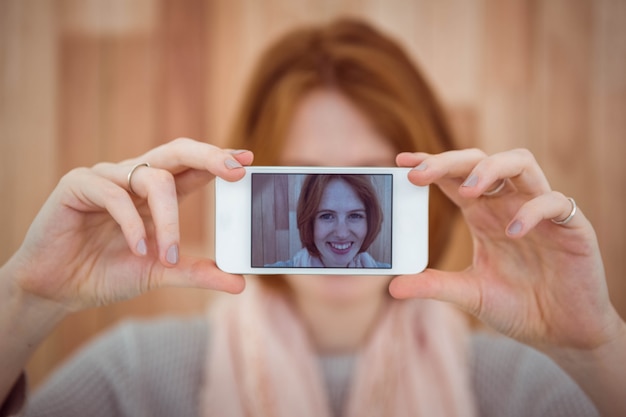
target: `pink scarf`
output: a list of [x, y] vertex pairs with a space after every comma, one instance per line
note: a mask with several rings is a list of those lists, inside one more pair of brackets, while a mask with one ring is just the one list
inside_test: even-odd
[[[331, 412], [316, 354], [296, 313], [283, 296], [250, 279], [243, 295], [226, 296], [211, 309], [209, 353], [206, 366], [205, 385], [202, 390], [201, 407], [204, 417], [238, 417], [251, 416], [274, 417], [331, 417]], [[471, 416], [475, 414], [466, 360], [467, 330], [460, 314], [445, 304], [432, 301], [414, 300], [410, 301], [391, 301], [365, 346], [359, 354], [348, 401], [344, 406], [345, 417], [390, 416], [396, 417], [435, 416]]]

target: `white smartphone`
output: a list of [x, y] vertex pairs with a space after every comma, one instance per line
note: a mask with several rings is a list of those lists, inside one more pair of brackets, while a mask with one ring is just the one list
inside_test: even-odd
[[414, 186], [407, 179], [408, 168], [254, 167], [246, 167], [246, 174], [240, 181], [230, 182], [217, 178], [215, 186], [216, 214], [216, 264], [225, 272], [245, 274], [304, 274], [391, 275], [419, 273], [426, 267], [428, 260], [428, 187]]

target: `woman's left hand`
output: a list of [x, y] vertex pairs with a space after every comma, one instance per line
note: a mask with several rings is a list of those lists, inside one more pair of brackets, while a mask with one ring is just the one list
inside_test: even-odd
[[[391, 282], [390, 291], [397, 298], [432, 298], [454, 303], [502, 333], [545, 351], [563, 348], [591, 350], [601, 347], [624, 333], [624, 324], [609, 299], [602, 259], [593, 227], [579, 208], [566, 224], [555, 224], [551, 219], [565, 220], [573, 211], [573, 203], [561, 193], [553, 191], [532, 154], [526, 150], [514, 150], [489, 156], [478, 150], [472, 149], [432, 155], [421, 153], [403, 153], [397, 156], [398, 166], [417, 167], [409, 173], [409, 180], [417, 185], [436, 184], [460, 207], [472, 235], [474, 247], [472, 266], [461, 272], [447, 272], [429, 269], [418, 275], [397, 277]], [[500, 184], [504, 181], [504, 187], [493, 195], [485, 195]]]

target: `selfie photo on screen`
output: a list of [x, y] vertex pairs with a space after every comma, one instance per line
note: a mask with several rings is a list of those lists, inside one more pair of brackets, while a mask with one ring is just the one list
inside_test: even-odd
[[253, 174], [252, 179], [252, 224], [257, 226], [252, 228], [252, 267], [284, 268], [391, 268], [391, 209], [392, 179], [390, 175], [336, 174]]

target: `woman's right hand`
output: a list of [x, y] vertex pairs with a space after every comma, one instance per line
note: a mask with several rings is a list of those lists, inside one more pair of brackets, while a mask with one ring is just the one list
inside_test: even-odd
[[[218, 269], [214, 261], [207, 259], [196, 259], [179, 255], [178, 198], [198, 188], [218, 176], [230, 181], [240, 180], [244, 174], [243, 166], [252, 163], [253, 155], [250, 151], [229, 151], [189, 139], [178, 139], [154, 149], [136, 158], [118, 163], [100, 163], [91, 168], [74, 169], [63, 177], [34, 220], [20, 248], [5, 267], [10, 267], [9, 278], [14, 289], [58, 305], [69, 311], [107, 304], [134, 297], [151, 289], [164, 286], [181, 286], [206, 288], [236, 293], [244, 289], [244, 277], [226, 273]], [[132, 175], [132, 192], [128, 183], [129, 174], [134, 165], [147, 163], [151, 166], [139, 166]]]

